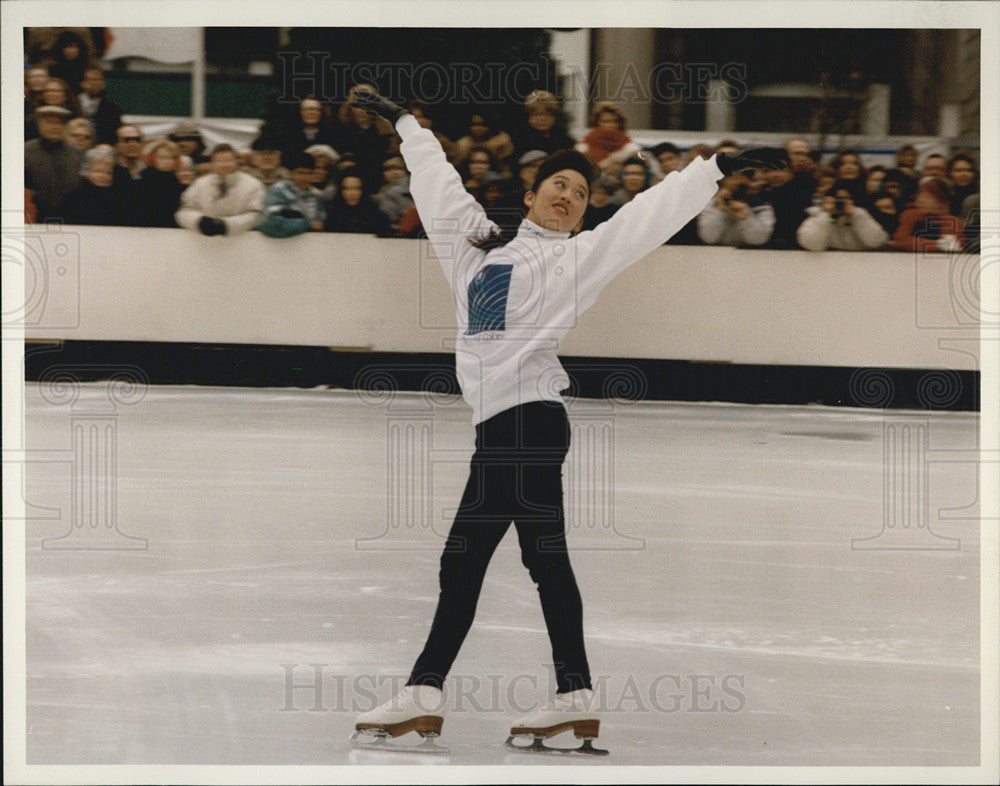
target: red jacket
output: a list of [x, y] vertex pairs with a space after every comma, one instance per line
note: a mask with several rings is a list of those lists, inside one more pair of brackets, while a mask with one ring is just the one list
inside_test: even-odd
[[954, 235], [962, 242], [964, 226], [961, 220], [949, 214], [931, 214], [915, 209], [908, 209], [899, 216], [899, 225], [893, 236], [893, 243], [898, 249], [916, 251], [937, 251], [937, 240], [946, 235]]

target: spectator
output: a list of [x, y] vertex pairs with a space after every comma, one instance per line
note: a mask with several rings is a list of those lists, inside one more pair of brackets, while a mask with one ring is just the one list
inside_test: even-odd
[[295, 155], [288, 163], [286, 178], [269, 188], [264, 198], [261, 223], [259, 228], [263, 234], [275, 238], [289, 237], [312, 231], [323, 231], [326, 212], [320, 198], [310, 187], [315, 166], [315, 159], [310, 155], [303, 152]]
[[696, 158], [710, 159], [714, 152], [714, 148], [706, 144], [698, 143], [689, 148], [684, 160], [684, 166], [685, 166]]
[[97, 140], [102, 143], [114, 143], [116, 131], [122, 124], [122, 111], [120, 107], [105, 97], [105, 75], [103, 70], [96, 66], [91, 66], [86, 69], [78, 98], [81, 109], [82, 115], [90, 120], [95, 127]]
[[206, 147], [202, 136], [195, 123], [189, 120], [181, 120], [174, 127], [168, 135], [168, 139], [178, 145], [181, 156], [186, 156], [190, 158], [196, 170], [206, 169], [207, 159], [205, 152]]
[[399, 222], [404, 212], [408, 209], [415, 206], [409, 187], [410, 178], [401, 156], [392, 156], [383, 162], [383, 170], [384, 184], [374, 197], [376, 203], [382, 212], [387, 218], [393, 232], [397, 231]]
[[262, 183], [248, 174], [238, 171], [239, 155], [229, 144], [221, 144], [212, 149], [210, 157], [211, 174], [196, 180], [181, 194], [181, 206], [174, 217], [180, 226], [209, 235], [236, 235], [256, 228], [260, 221], [260, 213], [265, 189]]
[[189, 156], [183, 155], [178, 156], [178, 166], [175, 174], [178, 180], [185, 188], [193, 183], [198, 174], [195, 168], [193, 160]]
[[816, 170], [815, 187], [812, 198], [813, 206], [818, 206], [822, 203], [822, 198], [829, 190], [837, 180], [837, 175], [835, 170], [830, 167], [822, 167]]
[[504, 196], [509, 187], [509, 182], [499, 173], [490, 171], [480, 177], [478, 194], [480, 202], [484, 208], [487, 218], [499, 226], [503, 226], [502, 222], [509, 220], [510, 216], [504, 201]]
[[113, 226], [124, 224], [121, 201], [115, 193], [113, 185], [113, 175], [115, 164], [115, 155], [113, 151], [102, 148], [95, 148], [84, 153], [81, 171], [82, 181], [79, 187], [66, 198], [66, 221], [71, 224]]
[[911, 144], [905, 144], [898, 149], [895, 156], [895, 168], [908, 178], [915, 181], [917, 180], [916, 164], [918, 157], [918, 150]]
[[433, 112], [430, 106], [426, 102], [415, 99], [408, 102], [408, 109], [421, 127], [431, 130], [444, 151], [449, 162], [454, 166], [458, 165], [457, 149], [455, 143], [442, 133], [433, 130]]
[[831, 161], [830, 168], [834, 170], [837, 181], [851, 189], [854, 201], [859, 202], [863, 201], [866, 190], [865, 186], [867, 174], [861, 162], [860, 155], [856, 150], [848, 149], [841, 149]]
[[66, 84], [71, 94], [75, 95], [80, 92], [87, 68], [91, 65], [92, 54], [89, 46], [80, 35], [71, 30], [66, 30], [60, 33], [55, 46], [51, 52], [53, 61], [48, 68], [50, 75], [58, 78]]
[[282, 140], [281, 149], [284, 156], [288, 158], [314, 144], [324, 144], [340, 149], [336, 142], [336, 127], [332, 121], [329, 107], [313, 96], [308, 96], [299, 102], [297, 115], [291, 122], [290, 127], [280, 133], [277, 129], [273, 132], [266, 128], [262, 130], [262, 135], [279, 135]]
[[33, 117], [34, 110], [43, 104], [43, 90], [49, 78], [47, 67], [37, 65], [26, 68], [24, 72], [24, 141], [37, 137], [37, 129]]
[[354, 85], [349, 93], [347, 102], [342, 105], [338, 113], [338, 125], [336, 126], [333, 147], [343, 155], [349, 153], [354, 156], [360, 169], [361, 176], [366, 180], [366, 190], [370, 190], [382, 181], [381, 172], [382, 163], [387, 156], [399, 153], [399, 140], [391, 123], [380, 117], [370, 117], [366, 111], [354, 107], [352, 101], [357, 91], [362, 88], [375, 93], [375, 88], [365, 84]]
[[607, 175], [601, 175], [594, 183], [591, 188], [589, 202], [583, 220], [582, 231], [590, 230], [612, 217], [619, 207], [610, 202], [611, 197], [617, 189], [617, 185], [614, 179]]
[[471, 149], [465, 162], [460, 166], [459, 171], [466, 189], [470, 193], [482, 204], [482, 196], [480, 192], [482, 177], [488, 173], [496, 173], [497, 165], [487, 148], [478, 146]]
[[938, 251], [953, 252], [961, 249], [964, 236], [964, 226], [961, 220], [949, 212], [952, 196], [951, 186], [942, 178], [929, 177], [919, 180], [914, 208], [904, 211], [899, 218], [899, 225], [893, 237], [894, 244], [898, 249], [916, 251]]
[[340, 159], [340, 154], [328, 145], [315, 144], [307, 148], [305, 152], [313, 157], [315, 164], [311, 187], [326, 207], [336, 194], [336, 187], [334, 173], [334, 167]]
[[122, 125], [116, 132], [116, 142], [114, 149], [117, 155], [117, 161], [114, 172], [114, 190], [117, 197], [122, 201], [124, 221], [126, 225], [138, 226], [142, 223], [140, 187], [142, 172], [148, 167], [141, 157], [143, 140], [143, 136], [139, 128], [133, 125]]
[[739, 154], [739, 144], [734, 140], [728, 139], [724, 139], [717, 144], [713, 152], [716, 154], [722, 153], [734, 155]]
[[471, 149], [475, 146], [485, 147], [497, 161], [505, 161], [513, 154], [514, 146], [510, 135], [506, 131], [498, 130], [492, 116], [484, 111], [476, 110], [469, 117], [469, 133], [456, 141], [454, 153], [455, 157], [454, 164], [457, 168], [466, 160]]
[[876, 165], [868, 168], [865, 184], [867, 194], [871, 197], [880, 190], [880, 186], [885, 176], [887, 169], [881, 165]]
[[895, 201], [897, 209], [905, 203], [905, 192], [909, 178], [901, 169], [891, 169], [887, 170], [881, 182], [877, 193], [881, 195], [888, 195]]
[[515, 153], [519, 155], [530, 150], [541, 150], [550, 154], [558, 150], [574, 147], [575, 142], [565, 130], [565, 117], [560, 111], [558, 98], [550, 92], [542, 90], [534, 90], [524, 102], [525, 116], [514, 138]]
[[641, 152], [641, 148], [631, 140], [626, 131], [626, 118], [621, 109], [612, 102], [599, 102], [592, 110], [589, 120], [589, 130], [581, 142], [575, 147], [585, 154], [607, 174], [616, 174], [626, 159]]
[[885, 190], [881, 189], [871, 196], [872, 204], [871, 215], [892, 238], [899, 224], [897, 203], [893, 196]]
[[288, 178], [289, 169], [282, 167], [282, 154], [280, 141], [275, 137], [266, 137], [262, 135], [255, 139], [251, 146], [250, 165], [244, 170], [249, 174], [262, 182], [267, 189]]
[[786, 141], [784, 146], [789, 162], [788, 169], [768, 170], [763, 173], [767, 185], [762, 197], [773, 206], [776, 223], [767, 247], [779, 249], [797, 249], [797, 231], [807, 217], [807, 209], [812, 206], [816, 184], [815, 175], [817, 168], [809, 141], [799, 138], [793, 138]]
[[531, 189], [541, 163], [548, 155], [542, 151], [534, 150], [523, 154], [518, 160], [516, 169], [517, 173], [517, 180], [512, 184], [494, 207], [491, 218], [500, 228], [502, 233], [506, 231], [516, 231], [522, 220], [525, 212], [524, 198], [527, 191]]
[[679, 149], [673, 144], [669, 142], [663, 142], [653, 147], [651, 151], [656, 160], [662, 175], [665, 176], [674, 171], [678, 171], [682, 168], [683, 162]]
[[793, 138], [786, 141], [784, 147], [789, 159], [789, 169], [795, 179], [805, 179], [814, 184], [817, 165], [814, 152], [810, 143], [802, 138]]
[[651, 175], [643, 160], [638, 157], [633, 157], [626, 160], [623, 165], [619, 177], [620, 187], [611, 199], [611, 203], [619, 207], [631, 201], [635, 196], [651, 186]]
[[67, 83], [62, 79], [51, 76], [46, 82], [42, 92], [42, 104], [47, 105], [60, 106], [68, 110], [73, 117], [82, 116], [83, 112], [76, 95], [72, 93]]
[[65, 134], [65, 138], [68, 143], [85, 152], [95, 146], [96, 138], [94, 127], [89, 119], [78, 117], [70, 120], [66, 125]]
[[961, 218], [964, 224], [964, 230], [963, 251], [970, 253], [981, 253], [981, 247], [980, 227], [981, 219], [980, 194], [978, 192], [971, 195], [963, 202]]
[[180, 155], [178, 145], [166, 139], [154, 142], [149, 153], [152, 164], [141, 172], [138, 194], [140, 206], [137, 212], [137, 226], [174, 228], [178, 226], [175, 215], [180, 206], [180, 199], [185, 187], [176, 176]]
[[71, 115], [69, 111], [61, 107], [50, 105], [44, 105], [37, 108], [33, 115], [39, 137], [26, 142], [24, 148], [25, 187], [32, 191], [33, 200], [37, 208], [39, 222], [64, 218], [64, 205], [67, 195], [77, 188], [80, 178], [80, 170], [83, 154], [78, 148], [67, 143], [64, 138], [66, 122]]
[[142, 159], [142, 153], [143, 135], [139, 128], [133, 125], [123, 125], [117, 129], [115, 149], [117, 156], [117, 165], [123, 170], [115, 175], [119, 177], [128, 177], [137, 182], [147, 165]]
[[769, 241], [775, 222], [774, 210], [769, 203], [756, 200], [750, 195], [750, 184], [746, 178], [738, 175], [732, 175], [723, 179], [721, 187], [713, 200], [698, 217], [698, 233], [704, 243], [710, 245], [745, 246], [761, 246]]
[[881, 248], [889, 242], [890, 236], [880, 224], [862, 207], [855, 204], [851, 185], [838, 181], [823, 198], [821, 206], [808, 208], [809, 216], [797, 230], [797, 241], [806, 250], [821, 251], [830, 249], [855, 251]]
[[939, 153], [931, 153], [924, 161], [920, 175], [921, 180], [928, 177], [939, 178], [945, 178], [947, 174], [946, 163], [946, 157]]
[[[75, 97], [71, 95], [65, 82], [61, 79], [50, 76], [46, 81], [41, 92], [39, 106], [55, 106], [64, 108], [70, 113], [69, 117], [78, 117], [83, 113]], [[37, 138], [37, 128], [33, 125], [26, 127], [25, 140]]]
[[962, 217], [963, 213], [962, 205], [971, 195], [979, 193], [979, 175], [975, 159], [968, 150], [960, 150], [951, 156], [946, 165], [946, 174], [953, 187], [953, 198], [951, 204], [951, 214]]
[[326, 230], [332, 232], [374, 234], [383, 237], [389, 236], [391, 232], [389, 221], [366, 192], [365, 181], [358, 165], [342, 170], [338, 185], [338, 191], [331, 203], [325, 224]]

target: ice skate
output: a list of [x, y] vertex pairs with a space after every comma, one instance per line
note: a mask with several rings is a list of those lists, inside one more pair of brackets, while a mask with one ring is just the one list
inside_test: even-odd
[[[507, 749], [528, 753], [602, 755], [609, 755], [607, 750], [594, 748], [592, 742], [598, 737], [600, 722], [595, 711], [591, 707], [593, 700], [593, 692], [587, 688], [568, 693], [558, 694], [554, 700], [513, 724], [506, 745]], [[552, 747], [544, 745], [543, 741], [566, 731], [572, 731], [575, 737], [583, 741], [579, 747], [574, 748]], [[531, 741], [528, 745], [515, 743], [515, 739], [523, 741]]]
[[[435, 741], [440, 735], [443, 723], [443, 716], [439, 714], [443, 706], [441, 690], [432, 686], [418, 685], [406, 687], [393, 699], [358, 717], [350, 742], [356, 748], [375, 750], [447, 754], [449, 748], [437, 745]], [[388, 739], [404, 735], [414, 731], [424, 740], [418, 744], [389, 743]]]

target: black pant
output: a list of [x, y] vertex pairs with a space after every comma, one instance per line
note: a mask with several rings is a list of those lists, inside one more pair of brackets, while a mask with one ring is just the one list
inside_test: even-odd
[[472, 624], [488, 562], [512, 521], [516, 526], [523, 563], [537, 585], [553, 653], [558, 693], [592, 687], [583, 639], [582, 602], [567, 553], [562, 496], [562, 465], [569, 448], [570, 430], [565, 408], [559, 403], [531, 402], [505, 411], [477, 425], [476, 447], [462, 500], [441, 557], [439, 601], [428, 640], [411, 673], [407, 684], [426, 684], [441, 687]]

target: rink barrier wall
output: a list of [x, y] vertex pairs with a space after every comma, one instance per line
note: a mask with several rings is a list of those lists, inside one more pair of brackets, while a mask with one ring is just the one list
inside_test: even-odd
[[[429, 402], [442, 401], [441, 396], [459, 395], [453, 354], [395, 353], [339, 351], [323, 347], [88, 341], [68, 341], [52, 343], [31, 342], [26, 346], [25, 369], [26, 380], [57, 383], [68, 375], [81, 382], [105, 380], [115, 376], [120, 383], [132, 380], [141, 385], [173, 384], [248, 387], [338, 388], [373, 393], [379, 402], [391, 403], [395, 391], [423, 392]], [[643, 400], [841, 406], [888, 409], [979, 411], [979, 372], [954, 370], [783, 366], [703, 363], [669, 360], [559, 356], [571, 380], [566, 395], [626, 402]]]
[[[320, 233], [278, 240], [253, 232], [237, 237], [207, 238], [184, 230], [51, 226], [29, 228], [23, 239], [26, 294], [23, 322], [29, 350], [27, 377], [56, 350], [66, 360], [135, 363], [159, 382], [364, 387], [357, 375], [366, 365], [398, 378], [397, 384], [420, 390], [420, 368], [429, 364], [453, 376], [454, 302], [440, 265], [425, 241]], [[614, 387], [636, 385], [635, 396], [655, 399], [838, 403], [861, 406], [937, 406], [977, 409], [979, 373], [978, 255], [782, 251], [693, 246], [662, 246], [615, 279], [559, 346], [581, 395], [615, 395]]]

